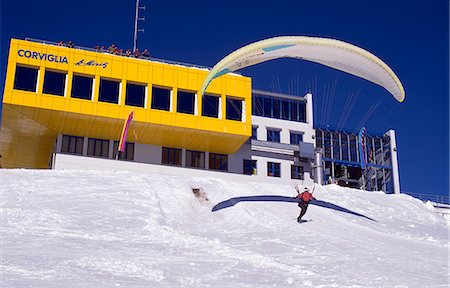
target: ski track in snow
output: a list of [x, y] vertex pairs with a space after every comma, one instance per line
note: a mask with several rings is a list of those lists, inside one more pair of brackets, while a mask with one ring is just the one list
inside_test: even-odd
[[[316, 186], [314, 195], [318, 199], [346, 209], [352, 213], [311, 204], [305, 217], [314, 221], [301, 224], [295, 223], [299, 210], [295, 203], [279, 202], [240, 202], [212, 213], [212, 208], [219, 203], [235, 197], [273, 195], [290, 197], [296, 194], [294, 188], [284, 184], [226, 181], [216, 178], [181, 178], [176, 176], [109, 171], [84, 171], [10, 170], [0, 169], [1, 185], [0, 189], [1, 273], [0, 286], [6, 287], [275, 287], [446, 287], [449, 283], [448, 259], [449, 249], [448, 226], [423, 203], [407, 195], [387, 195], [381, 192], [367, 192], [330, 185], [322, 187]], [[200, 187], [209, 200], [196, 198], [192, 192], [192, 187]]]

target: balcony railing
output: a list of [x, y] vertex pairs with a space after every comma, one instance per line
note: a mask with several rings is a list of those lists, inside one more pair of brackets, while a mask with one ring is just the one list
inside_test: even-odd
[[407, 194], [414, 197], [419, 199], [425, 202], [425, 201], [429, 201], [434, 202], [440, 204], [445, 204], [449, 205], [450, 203], [450, 201], [449, 196], [439, 195], [431, 194], [415, 193], [407, 192], [403, 192], [401, 193]]

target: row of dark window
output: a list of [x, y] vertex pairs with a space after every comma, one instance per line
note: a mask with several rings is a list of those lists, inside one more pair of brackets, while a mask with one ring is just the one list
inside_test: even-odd
[[[266, 141], [280, 143], [281, 139], [280, 135], [281, 131], [280, 129], [270, 128], [268, 128], [266, 132]], [[290, 144], [297, 145], [301, 142], [303, 142], [303, 133], [301, 132], [290, 131]], [[257, 140], [257, 131], [258, 127], [253, 125], [252, 130], [252, 134], [251, 139]]]
[[[163, 147], [162, 150], [162, 164], [178, 166], [182, 166], [182, 149]], [[186, 167], [205, 169], [205, 152], [186, 150]], [[223, 154], [209, 153], [209, 170], [228, 171], [228, 155]], [[257, 160], [253, 160], [243, 159], [243, 173], [249, 175], [253, 175], [257, 174]], [[267, 176], [274, 177], [281, 177], [281, 163], [268, 162], [267, 171]], [[291, 179], [299, 179], [303, 180], [304, 171], [302, 166], [291, 165]]]
[[[63, 135], [62, 140], [61, 152], [71, 154], [83, 155], [84, 137], [75, 136]], [[109, 158], [109, 140], [100, 139], [88, 138], [87, 155], [90, 156], [105, 158]], [[126, 142], [125, 151], [121, 153], [119, 159], [126, 160], [134, 160], [134, 143], [130, 143]], [[116, 158], [118, 151], [119, 142], [114, 140], [113, 149], [113, 158]]]
[[[17, 65], [14, 82], [14, 89], [35, 92], [37, 91], [37, 81], [39, 68], [34, 68]], [[45, 70], [43, 88], [43, 93], [60, 96], [64, 96], [65, 92], [67, 73], [49, 70]], [[69, 97], [87, 100], [91, 100], [93, 95], [93, 85], [94, 77], [86, 75], [74, 74], [72, 80], [72, 86]], [[105, 79], [101, 77], [99, 85], [99, 94], [98, 101], [117, 104], [119, 103], [120, 80]], [[125, 95], [125, 105], [145, 108], [146, 85], [127, 82]], [[152, 86], [152, 94], [151, 109], [171, 111], [171, 99], [172, 89], [160, 87]], [[188, 91], [178, 90], [177, 95], [177, 104], [176, 111], [181, 113], [196, 115], [195, 107], [196, 93]], [[213, 95], [204, 95], [202, 98], [202, 116], [219, 118], [219, 106], [220, 97]], [[238, 121], [242, 121], [243, 105], [243, 100], [231, 97], [226, 97], [226, 119]]]
[[[102, 158], [109, 158], [109, 140], [102, 139], [88, 138], [87, 155]], [[84, 137], [64, 135], [63, 134], [61, 152], [71, 154], [83, 155]], [[182, 166], [182, 149], [176, 148], [162, 147], [162, 154], [161, 163], [165, 165]], [[186, 162], [184, 166], [194, 168], [205, 169], [205, 152], [188, 150], [186, 152]], [[219, 171], [228, 171], [228, 155], [224, 154], [209, 153], [209, 169]], [[248, 175], [257, 174], [257, 160], [251, 160], [243, 159], [243, 173]], [[268, 162], [267, 169], [267, 176], [274, 177], [281, 177], [281, 163]], [[134, 160], [134, 143], [126, 143], [125, 152], [120, 153], [119, 159], [130, 160]], [[303, 180], [303, 175], [304, 171], [302, 166], [291, 165], [291, 179], [299, 179]], [[119, 142], [114, 140], [113, 151], [113, 158], [116, 158]]]
[[263, 95], [252, 95], [252, 115], [285, 120], [297, 122], [306, 122], [306, 104], [304, 101], [292, 99], [283, 99], [281, 98]]

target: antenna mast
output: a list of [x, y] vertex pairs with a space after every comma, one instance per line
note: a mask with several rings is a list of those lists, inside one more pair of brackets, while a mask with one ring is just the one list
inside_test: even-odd
[[145, 11], [146, 7], [144, 6], [140, 7], [139, 4], [139, 0], [136, 0], [136, 5], [135, 18], [134, 33], [133, 52], [133, 53], [136, 51], [137, 47], [137, 40], [138, 32], [143, 32], [144, 34], [144, 28], [140, 29], [138, 27], [138, 21], [145, 21], [145, 17], [139, 18], [139, 10], [141, 9]]

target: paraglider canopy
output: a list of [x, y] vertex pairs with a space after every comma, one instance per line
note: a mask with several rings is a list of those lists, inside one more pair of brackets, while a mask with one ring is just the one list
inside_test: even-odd
[[267, 61], [279, 58], [295, 58], [315, 62], [362, 78], [384, 87], [388, 91], [401, 103], [405, 97], [405, 91], [399, 79], [390, 67], [377, 57], [371, 53], [354, 45], [341, 41], [333, 39], [301, 36], [285, 36], [272, 38], [253, 43], [243, 47], [233, 52], [224, 58], [214, 66], [203, 82], [201, 93], [203, 95], [212, 80], [224, 74]]

